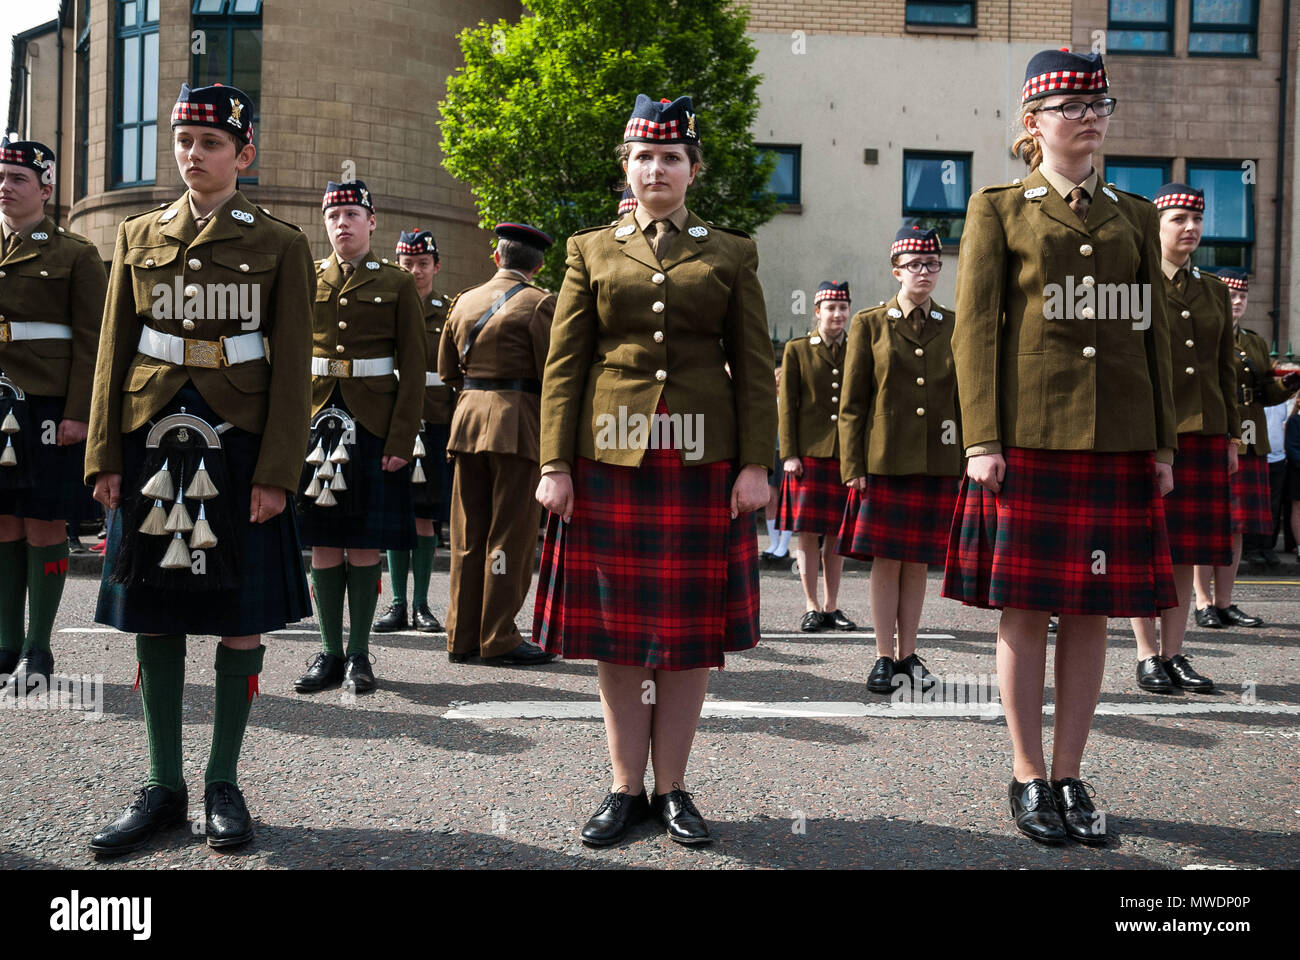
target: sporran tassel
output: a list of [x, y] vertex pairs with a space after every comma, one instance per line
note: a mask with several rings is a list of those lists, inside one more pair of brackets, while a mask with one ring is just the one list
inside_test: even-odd
[[168, 517], [165, 528], [167, 532], [188, 532], [192, 530], [194, 525], [184, 505], [184, 490], [181, 489], [177, 500]]
[[7, 413], [0, 428], [0, 432], [7, 434], [14, 434], [20, 432], [20, 425], [11, 408]]
[[17, 465], [17, 455], [13, 448], [12, 437], [7, 437], [6, 444], [2, 454], [0, 452], [0, 466], [12, 467]]
[[343, 492], [347, 490], [347, 486], [341, 469], [340, 468], [330, 482], [331, 488], [334, 492]]
[[165, 500], [172, 500], [176, 495], [169, 468], [169, 461], [164, 459], [163, 465], [141, 489], [141, 493], [150, 498]]
[[412, 475], [412, 484], [420, 484], [425, 483], [427, 479], [422, 467], [422, 461], [417, 459], [415, 465]]
[[322, 490], [315, 500], [316, 505], [322, 507], [327, 507], [336, 505], [337, 501], [330, 489], [328, 480], [324, 485]]
[[319, 474], [319, 470], [313, 472], [312, 480], [305, 490], [303, 495], [313, 498], [319, 495], [322, 489]]
[[333, 464], [343, 464], [350, 462], [350, 456], [341, 438], [329, 458]]
[[206, 518], [205, 505], [201, 505], [198, 518], [195, 523], [189, 542], [191, 549], [209, 549], [217, 546], [218, 540]]
[[139, 529], [141, 533], [154, 536], [165, 535], [169, 532], [166, 527], [167, 515], [160, 500], [156, 499], [145, 520]]
[[181, 532], [177, 532], [167, 550], [159, 566], [164, 569], [181, 569], [190, 568], [191, 564], [190, 554]]
[[422, 458], [426, 456], [426, 449], [421, 437], [417, 432], [414, 445], [413, 456], [416, 459]]
[[318, 467], [325, 462], [325, 454], [321, 443], [319, 440], [316, 446], [306, 458], [306, 463]]
[[327, 480], [332, 479], [335, 475], [335, 468], [333, 463], [327, 461], [321, 465], [317, 472], [319, 477], [323, 480]]
[[213, 498], [219, 494], [207, 471], [204, 460], [200, 459], [199, 467], [191, 479], [188, 494], [191, 499], [200, 501]]

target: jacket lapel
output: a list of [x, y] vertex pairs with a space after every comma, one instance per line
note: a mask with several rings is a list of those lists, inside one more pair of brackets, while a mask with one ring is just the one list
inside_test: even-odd
[[674, 242], [668, 256], [660, 261], [666, 270], [700, 254], [704, 245], [711, 241], [712, 229], [700, 218], [693, 213], [689, 213], [686, 225], [679, 235], [674, 238]]
[[203, 232], [190, 243], [194, 246], [234, 239], [239, 240], [243, 238], [262, 214], [237, 191], [215, 213]]
[[922, 345], [922, 340], [917, 336], [899, 303], [897, 294], [887, 304], [887, 318], [892, 328], [905, 339], [917, 345]]
[[1086, 225], [1089, 232], [1096, 234], [1098, 228], [1108, 221], [1120, 215], [1118, 204], [1109, 194], [1113, 192], [1099, 177], [1096, 194], [1091, 198]]
[[344, 278], [336, 254], [332, 253], [327, 259], [325, 268], [322, 271], [319, 276], [326, 284], [335, 290], [339, 289], [343, 286]]
[[368, 250], [366, 254], [361, 260], [343, 285], [341, 292], [352, 291], [365, 285], [373, 280], [379, 271], [367, 268], [367, 264], [376, 261], [372, 251]]
[[197, 232], [189, 202], [188, 190], [160, 216], [161, 227], [159, 231], [162, 235], [182, 248], [187, 247], [193, 240]]
[[614, 231], [614, 238], [626, 256], [659, 272], [661, 266], [642, 231], [637, 224], [633, 213], [626, 213]]

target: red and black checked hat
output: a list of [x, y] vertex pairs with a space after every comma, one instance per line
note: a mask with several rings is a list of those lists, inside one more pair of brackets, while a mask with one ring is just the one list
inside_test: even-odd
[[418, 255], [431, 254], [438, 263], [439, 256], [435, 241], [431, 231], [424, 230], [401, 231], [396, 246], [396, 254], [401, 255]]
[[683, 96], [671, 101], [666, 98], [656, 102], [644, 94], [638, 94], [633, 111], [626, 125], [624, 142], [647, 142], [667, 144], [700, 144], [700, 139], [692, 99], [688, 96]]
[[623, 191], [618, 207], [618, 213], [619, 217], [636, 210], [639, 203], [630, 187]]
[[363, 207], [373, 215], [375, 211], [370, 192], [363, 181], [357, 180], [340, 183], [329, 181], [323, 198], [322, 207], [322, 212], [334, 206], [355, 205]]
[[183, 83], [171, 115], [171, 126], [186, 125], [206, 126], [227, 131], [244, 143], [250, 143], [254, 135], [252, 119], [254, 111], [252, 99], [237, 88], [220, 84], [191, 89], [187, 83]]
[[1032, 57], [1027, 67], [1022, 94], [1022, 103], [1056, 94], [1075, 93], [1105, 93], [1109, 89], [1101, 55], [1096, 53], [1076, 54], [1065, 48], [1039, 52]]
[[1158, 209], [1162, 210], [1178, 208], [1201, 212], [1205, 210], [1204, 192], [1186, 184], [1176, 182], [1163, 185], [1157, 192], [1153, 201]]
[[905, 253], [930, 253], [941, 254], [942, 250], [941, 242], [937, 230], [923, 230], [919, 225], [903, 226], [896, 234], [890, 253], [891, 257]]
[[520, 242], [544, 251], [554, 244], [552, 238], [543, 232], [526, 224], [504, 222], [496, 225], [494, 232], [498, 237]]
[[1234, 267], [1225, 267], [1217, 270], [1216, 274], [1230, 289], [1242, 292], [1249, 292], [1248, 272], [1243, 269]]
[[849, 286], [847, 281], [840, 282], [822, 281], [819, 285], [814, 297], [814, 306], [826, 300], [845, 301], [850, 301]]
[[13, 141], [6, 138], [0, 140], [0, 164], [11, 164], [26, 167], [38, 173], [42, 184], [53, 185], [55, 181], [55, 154], [48, 146], [36, 141]]

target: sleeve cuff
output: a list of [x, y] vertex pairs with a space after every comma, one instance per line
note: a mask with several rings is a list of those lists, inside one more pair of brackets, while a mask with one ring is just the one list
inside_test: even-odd
[[1155, 456], [1156, 462], [1171, 465], [1174, 463], [1174, 457], [1175, 453], [1174, 448], [1160, 448], [1156, 451]]
[[566, 461], [557, 459], [550, 461], [542, 466], [540, 470], [540, 475], [545, 476], [552, 473], [558, 473], [571, 474], [571, 465]]
[[1002, 454], [1002, 446], [1000, 441], [988, 441], [988, 442], [967, 447], [964, 454], [968, 457], [984, 455]]

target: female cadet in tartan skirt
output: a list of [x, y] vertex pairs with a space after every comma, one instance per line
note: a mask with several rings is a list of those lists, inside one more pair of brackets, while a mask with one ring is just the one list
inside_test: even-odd
[[[121, 817], [93, 838], [91, 848], [104, 855], [136, 850], [158, 827], [187, 819], [187, 792], [182, 773], [181, 728], [187, 634], [217, 635], [213, 738], [205, 779], [206, 840], [213, 847], [234, 846], [252, 838], [252, 822], [237, 784], [236, 765], [265, 650], [258, 636], [310, 615], [310, 606], [293, 512], [285, 504], [296, 485], [308, 426], [311, 263], [308, 243], [298, 228], [249, 203], [235, 185], [254, 158], [251, 100], [234, 87], [217, 85], [191, 90], [184, 84], [172, 114], [173, 152], [188, 191], [175, 202], [125, 220], [118, 232], [96, 366], [85, 467], [97, 500], [110, 510], [105, 569], [95, 620], [137, 635], [136, 644], [150, 762], [147, 784]], [[225, 300], [213, 311], [213, 291], [236, 290], [238, 312]]]
[[[821, 282], [814, 298], [815, 330], [809, 335], [792, 339], [785, 346], [779, 395], [780, 454], [783, 461], [783, 476], [777, 520], [778, 529], [793, 531], [798, 537], [800, 575], [807, 609], [799, 627], [806, 633], [832, 627], [843, 631], [857, 628], [837, 607], [843, 560], [835, 548], [848, 496], [840, 480], [838, 422], [841, 384], [845, 362], [845, 330], [850, 304], [848, 283]], [[819, 605], [817, 591], [819, 566], [825, 570], [825, 597]], [[818, 537], [825, 539], [819, 551]]]
[[1242, 428], [1237, 471], [1231, 476], [1232, 532], [1232, 557], [1222, 566], [1197, 566], [1194, 584], [1197, 597], [1196, 621], [1200, 627], [1261, 627], [1265, 621], [1241, 611], [1232, 601], [1232, 589], [1242, 556], [1243, 533], [1269, 535], [1272, 531], [1267, 455], [1271, 451], [1264, 408], [1284, 401], [1300, 387], [1300, 374], [1290, 373], [1279, 380], [1273, 376], [1268, 346], [1263, 338], [1240, 325], [1248, 302], [1248, 274], [1239, 268], [1222, 268], [1217, 275], [1229, 287], [1232, 316], [1234, 367], [1236, 375], [1236, 400]]
[[[617, 842], [631, 823], [656, 810], [674, 841], [701, 844], [712, 837], [682, 783], [711, 668], [724, 666], [724, 652], [749, 649], [759, 642], [757, 544], [750, 512], [767, 502], [766, 472], [774, 457], [777, 412], [771, 349], [754, 243], [744, 234], [707, 224], [683, 205], [687, 188], [702, 168], [698, 122], [689, 96], [657, 103], [639, 95], [618, 154], [639, 206], [615, 224], [580, 231], [568, 240], [566, 274], [558, 300], [542, 394], [542, 473], [537, 496], [549, 514], [538, 585], [533, 635], [545, 650], [573, 659], [598, 659], [598, 676], [613, 771], [613, 788], [581, 832], [584, 842], [599, 847]], [[643, 790], [646, 761], [653, 750], [654, 803]], [[656, 424], [649, 435], [635, 426], [644, 420]]]
[[1230, 301], [1226, 284], [1191, 265], [1190, 258], [1201, 239], [1204, 207], [1204, 193], [1180, 182], [1162, 186], [1153, 199], [1159, 215], [1163, 283], [1159, 289], [1168, 300], [1173, 391], [1178, 423], [1178, 450], [1173, 467], [1174, 490], [1164, 499], [1166, 523], [1179, 604], [1160, 613], [1159, 645], [1156, 639], [1156, 621], [1153, 617], [1132, 618], [1139, 659], [1136, 670], [1138, 687], [1151, 692], [1170, 692], [1176, 687], [1204, 693], [1213, 692], [1213, 682], [1194, 670], [1182, 652], [1192, 594], [1194, 564], [1226, 565], [1232, 558], [1229, 476], [1237, 471], [1240, 423], [1235, 396], [1235, 362]]
[[[317, 263], [312, 358], [312, 427], [298, 500], [304, 542], [312, 548], [311, 579], [323, 646], [294, 687], [304, 694], [343, 684], [355, 693], [370, 693], [377, 687], [369, 657], [369, 638], [380, 587], [379, 550], [410, 550], [416, 546], [410, 469], [424, 402], [427, 353], [424, 318], [414, 278], [408, 273], [371, 253], [370, 238], [376, 226], [372, 196], [363, 181], [329, 182], [321, 205], [332, 254]], [[350, 614], [347, 648], [342, 643], [344, 593]]]
[[[1032, 169], [1022, 182], [984, 188], [970, 199], [961, 243], [953, 350], [968, 463], [953, 521], [943, 595], [1002, 612], [996, 649], [999, 684], [1015, 759], [1008, 794], [1017, 829], [1041, 842], [1105, 843], [1106, 832], [1080, 777], [1081, 762], [1105, 667], [1106, 617], [1145, 615], [1177, 604], [1160, 496], [1169, 492], [1176, 423], [1171, 384], [1166, 298], [1161, 294], [1159, 227], [1155, 208], [1148, 200], [1101, 185], [1092, 165], [1113, 109], [1101, 57], [1053, 50], [1036, 54], [1028, 64], [1019, 117], [1025, 131], [1013, 147]], [[1051, 783], [1041, 743], [1048, 617], [1053, 610], [1061, 616], [1055, 647], [1055, 713]], [[1128, 291], [1131, 310], [1117, 317], [1107, 315], [1097, 291]]]
[[[396, 632], [411, 626], [422, 632], [431, 633], [444, 629], [428, 606], [428, 591], [437, 545], [437, 525], [444, 514], [451, 487], [451, 469], [446, 453], [453, 402], [450, 388], [443, 383], [437, 372], [437, 352], [449, 308], [449, 298], [433, 289], [433, 279], [441, 267], [433, 234], [426, 229], [400, 233], [396, 248], [398, 265], [414, 277], [424, 317], [427, 349], [423, 419], [414, 452], [413, 499], [417, 544], [414, 550], [388, 550], [387, 555], [393, 601], [389, 610], [374, 623], [374, 632]], [[407, 614], [406, 583], [408, 570], [413, 576], [410, 618]]]
[[849, 329], [844, 394], [838, 422], [842, 478], [852, 488], [839, 539], [842, 554], [871, 560], [870, 606], [876, 633], [877, 657], [866, 682], [871, 693], [891, 693], [895, 676], [905, 676], [914, 695], [936, 683], [915, 651], [929, 564], [944, 562], [962, 461], [951, 344], [954, 325], [952, 312], [932, 302], [934, 279], [941, 266], [941, 242], [936, 231], [904, 226], [895, 237], [890, 253], [892, 272], [901, 285], [899, 293], [887, 303], [857, 313]]
[[[44, 143], [0, 140], [0, 409], [0, 619], [0, 677], [8, 677], [8, 687], [19, 695], [48, 686], [54, 661], [49, 641], [67, 576], [67, 523], [94, 518], [99, 511], [83, 481], [84, 452], [96, 350], [107, 280], [97, 249], [87, 239], [68, 232], [45, 215], [44, 207], [55, 188], [55, 155]], [[30, 620], [24, 632], [24, 609], [30, 609]]]

